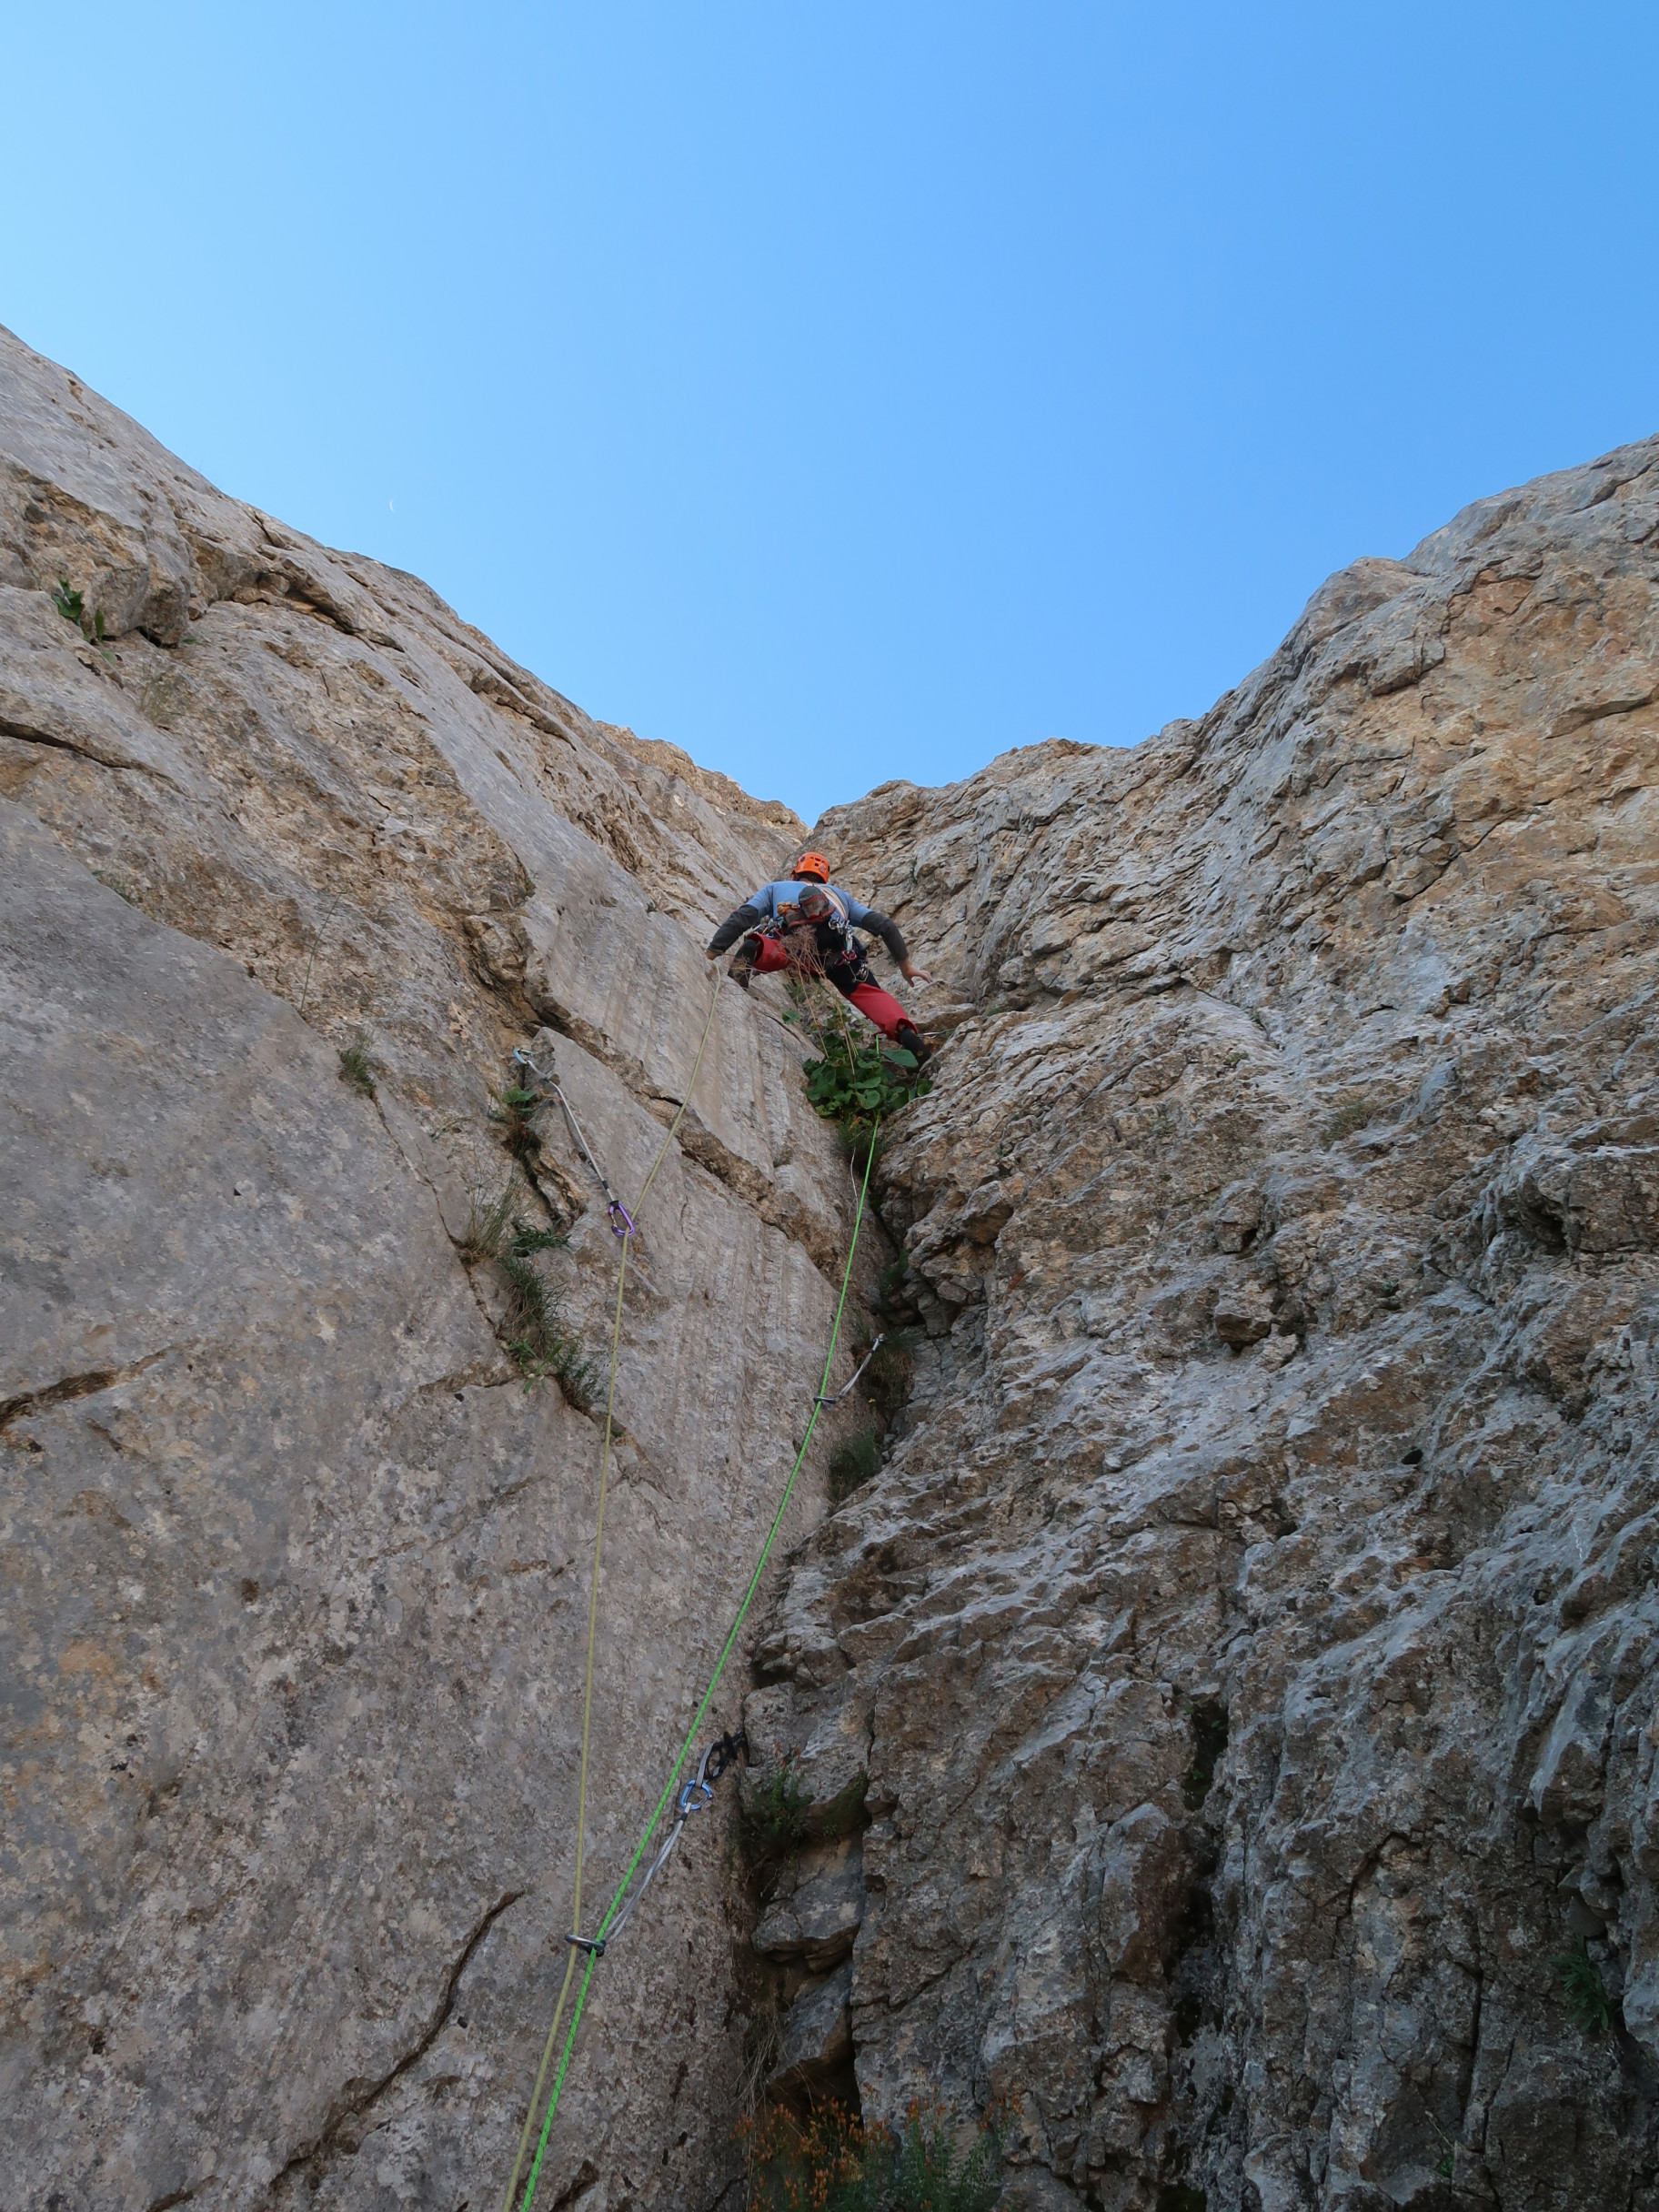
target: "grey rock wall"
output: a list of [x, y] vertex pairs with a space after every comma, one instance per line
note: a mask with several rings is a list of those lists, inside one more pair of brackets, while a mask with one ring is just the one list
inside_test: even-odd
[[[599, 1433], [597, 1412], [518, 1373], [499, 1270], [464, 1260], [469, 1221], [518, 1175], [488, 1110], [520, 1044], [554, 1068], [614, 1184], [632, 1202], [688, 1083], [709, 1003], [708, 926], [784, 859], [801, 825], [673, 752], [593, 722], [514, 666], [413, 579], [327, 552], [217, 494], [75, 380], [0, 338], [0, 1467], [3, 1488], [0, 2206], [27, 2208], [499, 2203], [566, 1950]], [[681, 1127], [648, 1205], [624, 1322], [600, 1615], [586, 1880], [589, 1919], [620, 1875], [735, 1607], [819, 1381], [851, 1210], [844, 1162], [802, 1100], [798, 1052], [770, 1010], [727, 987]], [[542, 2200], [602, 2205], [713, 2203], [739, 2170], [730, 2135], [746, 2028], [728, 1924], [729, 1784], [605, 1969], [544, 2181]], [[570, 1243], [533, 1262], [602, 1369], [616, 1280], [603, 1201], [558, 1116], [546, 1116], [535, 1191], [518, 1175], [513, 1210]], [[106, 618], [100, 645], [53, 603], [60, 578]], [[784, 1540], [822, 1512], [817, 1453]], [[744, 1683], [731, 1680], [706, 1734], [736, 1722]], [[374, 1096], [341, 1078], [354, 1042], [366, 1054]]]
[[[812, 1537], [760, 1648], [750, 1735], [821, 1805], [848, 1785], [850, 1742], [869, 1792], [848, 2016], [865, 2110], [890, 2119], [934, 2092], [965, 2116], [1009, 2097], [1030, 2202], [1142, 2208], [1649, 2206], [1658, 2201], [1659, 1828], [1655, 1826], [1655, 1336], [1659, 1332], [1659, 440], [1471, 508], [1402, 562], [1362, 561], [1322, 588], [1279, 652], [1208, 716], [1125, 753], [1038, 745], [943, 791], [890, 784], [813, 831], [944, 971], [937, 1088], [895, 1137], [882, 1202], [911, 1270], [891, 1303], [920, 1330], [915, 1397], [889, 1463]], [[1616, 2012], [1608, 2033], [1584, 2034], [1554, 1961], [1581, 1941]]]
[[[757, 2082], [798, 2098], [854, 2086], [871, 2117], [938, 2096], [965, 2125], [1003, 2101], [1014, 2202], [1045, 2212], [1654, 2207], [1659, 1993], [1654, 1778], [1659, 689], [1659, 440], [1473, 508], [1402, 562], [1361, 561], [1321, 589], [1279, 652], [1207, 716], [1121, 754], [1052, 742], [940, 792], [891, 784], [817, 826], [843, 879], [899, 918], [940, 982], [917, 1007], [944, 1040], [933, 1093], [892, 1130], [857, 1309], [910, 1334], [914, 1382], [876, 1477], [830, 1511], [815, 1446], [779, 1575], [711, 1724], [748, 1724], [751, 1807], [787, 1768], [806, 1799], [807, 1832], [756, 1880], [736, 1850], [731, 1784], [601, 1972], [540, 2199], [597, 2212], [740, 2202], [733, 2120]], [[0, 338], [0, 1472], [3, 1497], [0, 2207], [439, 2207], [498, 2203], [565, 1950], [598, 1433], [588, 1392], [521, 1378], [501, 1273], [468, 1241], [496, 1196], [569, 1241], [535, 1262], [588, 1357], [603, 1356], [615, 1274], [602, 1199], [556, 1116], [524, 1181], [488, 1109], [519, 1044], [553, 1067], [619, 1190], [635, 1193], [687, 1089], [709, 992], [707, 927], [785, 857], [801, 825], [675, 753], [583, 717], [407, 578], [320, 548], [216, 492], [67, 374]], [[804, 1101], [777, 985], [727, 991], [650, 1206], [624, 1322], [602, 1604], [587, 1895], [608, 1895], [692, 1710], [816, 1389], [851, 1210], [844, 1161]], [[1613, 2018], [1586, 2034], [1553, 1961], [1581, 1944]], [[60, 577], [105, 620], [101, 644], [53, 604]]]

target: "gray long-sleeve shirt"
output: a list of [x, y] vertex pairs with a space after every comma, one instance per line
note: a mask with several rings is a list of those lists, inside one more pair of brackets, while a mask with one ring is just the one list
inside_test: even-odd
[[814, 881], [779, 880], [765, 884], [722, 923], [710, 941], [709, 950], [718, 954], [726, 950], [741, 936], [759, 927], [764, 920], [779, 918], [784, 909], [798, 907], [801, 896], [808, 890], [828, 889], [831, 900], [838, 903], [851, 927], [865, 929], [880, 937], [893, 960], [901, 967], [908, 961], [908, 950], [902, 934], [893, 920], [857, 900], [837, 886], [822, 886]]

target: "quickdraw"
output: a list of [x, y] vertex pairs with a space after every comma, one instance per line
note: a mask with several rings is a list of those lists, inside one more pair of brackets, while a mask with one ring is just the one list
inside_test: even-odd
[[679, 1795], [676, 1818], [657, 1856], [638, 1887], [598, 1939], [567, 1935], [566, 1942], [598, 1959], [614, 1941], [677, 1846], [689, 1816], [714, 1800], [714, 1785], [748, 1746], [743, 1728], [722, 1735], [707, 1748], [696, 1775], [683, 1785]]
[[628, 1210], [616, 1194], [593, 1153], [555, 1076], [541, 1071], [531, 1055], [521, 1048], [514, 1049], [513, 1061], [526, 1068], [550, 1094], [561, 1109], [574, 1140], [608, 1200], [608, 1217], [614, 1233], [625, 1239], [637, 1236], [637, 1225]]
[[837, 1393], [831, 1395], [819, 1395], [814, 1402], [819, 1406], [833, 1405], [852, 1390], [885, 1341], [885, 1332], [878, 1335], [851, 1377]]

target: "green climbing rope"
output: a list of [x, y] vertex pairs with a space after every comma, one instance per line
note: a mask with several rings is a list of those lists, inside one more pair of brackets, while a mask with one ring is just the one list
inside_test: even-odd
[[[872, 1129], [822, 1377], [802, 1439], [757, 1561], [700, 1703], [672, 1765], [668, 1781], [642, 1832], [626, 1870], [606, 1910], [593, 1941], [601, 1944], [628, 1892], [653, 1834], [671, 1799], [680, 1772], [693, 1746], [726, 1668], [769, 1560], [821, 1411], [820, 1400], [828, 1388], [865, 1211], [870, 1176], [876, 1151], [875, 1132]], [[585, 1965], [519, 2210], [529, 2212], [596, 1964], [596, 1952], [586, 1951]], [[575, 1955], [573, 1951], [564, 1987], [568, 1991]]]
[[[619, 1219], [621, 1239], [611, 1342], [590, 1585], [576, 1833], [575, 1873], [572, 1908], [572, 1939], [579, 1941], [586, 1835], [586, 1808], [603, 1538], [628, 1256], [639, 1215], [676, 1136], [696, 1085], [717, 1010], [722, 977], [717, 970], [712, 980], [709, 1010], [684, 1093], [640, 1190], [632, 1216], [620, 1205], [591, 1151], [558, 1083], [552, 1087], [576, 1140], [605, 1191], [613, 1229]], [[503, 2212], [510, 2208], [569, 1990], [578, 1953], [572, 1948], [539, 2064], [513, 2168], [503, 2199]], [[533, 1060], [521, 1053], [516, 1055], [543, 1081]]]

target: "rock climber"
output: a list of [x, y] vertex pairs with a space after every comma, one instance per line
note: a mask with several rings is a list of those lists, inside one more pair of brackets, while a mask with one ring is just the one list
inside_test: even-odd
[[886, 1036], [922, 1063], [932, 1050], [898, 1001], [878, 986], [854, 929], [867, 929], [880, 937], [906, 980], [926, 984], [931, 977], [911, 964], [902, 935], [893, 920], [860, 903], [830, 881], [830, 863], [821, 854], [808, 850], [795, 860], [789, 878], [764, 884], [718, 929], [705, 953], [711, 961], [742, 938], [729, 972], [747, 990], [753, 974], [794, 970], [821, 974]]

